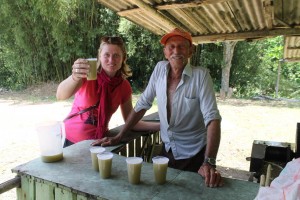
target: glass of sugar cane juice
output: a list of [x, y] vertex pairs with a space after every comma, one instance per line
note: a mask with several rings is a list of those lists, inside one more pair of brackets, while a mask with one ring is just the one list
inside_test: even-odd
[[106, 150], [105, 149], [104, 147], [96, 146], [92, 146], [94, 147], [90, 147], [90, 150], [92, 162], [92, 167], [95, 171], [99, 171], [99, 167], [98, 162], [97, 154], [102, 153]]
[[157, 156], [152, 159], [153, 163], [153, 165], [154, 177], [157, 184], [164, 184], [166, 181], [166, 177], [168, 165], [169, 159], [166, 157], [161, 156]]
[[113, 153], [109, 152], [105, 152], [97, 154], [99, 169], [99, 174], [102, 179], [106, 179], [110, 177], [111, 175], [112, 163], [113, 157]]
[[88, 58], [87, 61], [88, 61], [90, 66], [87, 78], [87, 80], [96, 80], [97, 78], [97, 58]]
[[127, 158], [126, 159], [127, 165], [128, 177], [128, 181], [132, 184], [139, 184], [140, 182], [141, 171], [143, 159], [139, 157], [129, 157]]

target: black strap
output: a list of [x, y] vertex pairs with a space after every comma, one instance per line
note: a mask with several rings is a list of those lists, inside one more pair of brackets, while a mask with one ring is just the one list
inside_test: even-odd
[[98, 107], [99, 103], [99, 100], [96, 104], [82, 110], [76, 113], [72, 114], [68, 116], [63, 120], [64, 122], [76, 116], [92, 110]]

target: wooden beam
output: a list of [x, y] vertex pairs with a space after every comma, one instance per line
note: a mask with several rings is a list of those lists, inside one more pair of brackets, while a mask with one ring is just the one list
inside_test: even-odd
[[[285, 27], [283, 28], [291, 28], [291, 26], [287, 23], [280, 19], [275, 17], [276, 22], [277, 21]], [[296, 28], [296, 27], [295, 26], [295, 28]]]
[[294, 58], [284, 58], [285, 62], [300, 62], [300, 58], [298, 57], [299, 58], [296, 57]]
[[202, 6], [206, 5], [213, 4], [221, 3], [230, 1], [232, 0], [192, 0], [194, 1], [185, 2], [187, 3], [183, 3], [177, 2], [179, 3], [172, 2], [168, 4], [164, 4], [158, 5], [155, 7], [159, 10], [177, 9], [180, 8], [189, 8]]
[[154, 16], [152, 17], [159, 19], [167, 28], [168, 26], [168, 30], [164, 30], [167, 32], [179, 26], [169, 19], [160, 13], [154, 8], [152, 7], [148, 4], [141, 0], [129, 0], [132, 4], [137, 5], [143, 12], [147, 12], [149, 15], [150, 16]]
[[265, 0], [263, 3], [264, 10], [263, 11], [265, 17], [265, 21], [268, 28], [268, 29], [272, 29], [273, 25], [274, 15], [274, 9], [273, 0]]
[[300, 36], [300, 29], [292, 28], [290, 29], [281, 29], [269, 30], [255, 31], [247, 32], [235, 33], [221, 34], [217, 34], [198, 36], [194, 36], [193, 38], [193, 42], [197, 44], [204, 43], [208, 43], [219, 42], [229, 40], [240, 40], [255, 39], [260, 38], [273, 37], [281, 35], [290, 36], [296, 35]]
[[287, 50], [300, 50], [300, 47], [287, 47]]
[[[212, 4], [222, 3], [224, 2], [233, 1], [231, 0], [195, 0], [185, 3], [181, 3], [179, 2], [177, 3], [161, 4], [153, 6], [153, 9], [162, 10], [166, 10], [184, 8], [189, 8], [202, 6]], [[130, 9], [117, 12], [119, 16], [125, 16], [133, 14], [141, 11], [140, 8], [132, 8], [134, 9]], [[128, 0], [133, 4], [135, 4], [132, 0]], [[141, 6], [136, 5], [139, 7]]]
[[122, 17], [124, 17], [135, 14], [135, 13], [143, 11], [139, 8], [132, 8], [134, 9], [130, 9], [117, 12], [118, 15]]

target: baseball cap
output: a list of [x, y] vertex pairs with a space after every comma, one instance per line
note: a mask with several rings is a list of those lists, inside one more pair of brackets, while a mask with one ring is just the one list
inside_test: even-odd
[[176, 36], [180, 36], [188, 40], [189, 40], [190, 44], [192, 44], [192, 38], [190, 33], [182, 30], [178, 28], [176, 28], [174, 29], [170, 32], [166, 34], [161, 38], [160, 43], [164, 45], [166, 44], [167, 40], [171, 37]]

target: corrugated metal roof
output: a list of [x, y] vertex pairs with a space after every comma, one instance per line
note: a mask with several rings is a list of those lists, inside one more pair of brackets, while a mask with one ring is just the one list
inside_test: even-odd
[[300, 37], [294, 36], [288, 36], [290, 37], [285, 37], [284, 54], [284, 59], [288, 61], [300, 61]]
[[285, 35], [284, 59], [289, 60], [296, 60], [300, 61], [300, 0], [98, 0], [99, 3], [114, 11], [119, 15], [145, 28], [158, 35], [162, 35], [176, 27], [179, 27], [191, 33], [195, 44], [204, 43], [210, 43], [222, 41], [239, 40], [248, 40], [248, 41], [281, 35]]

